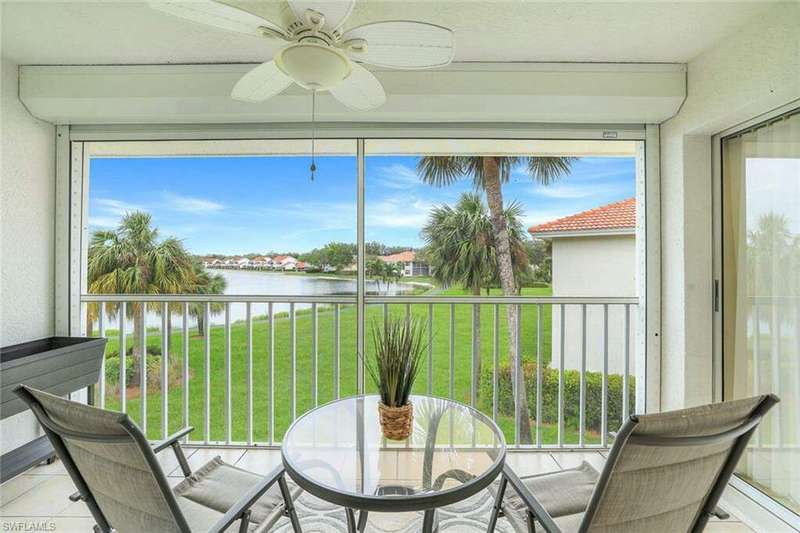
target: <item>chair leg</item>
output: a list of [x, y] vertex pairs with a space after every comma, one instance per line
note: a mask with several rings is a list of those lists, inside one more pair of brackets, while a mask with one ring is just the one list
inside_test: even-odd
[[726, 520], [730, 518], [730, 514], [722, 509], [721, 507], [717, 506], [716, 506], [712, 512], [711, 514], [715, 516], [719, 519], [722, 520]]
[[278, 480], [279, 487], [284, 501], [285, 508], [284, 510], [288, 517], [295, 533], [302, 533], [302, 531], [296, 511], [294, 507], [291, 495], [283, 475], [281, 475]]
[[506, 476], [501, 476], [501, 480], [499, 485], [497, 494], [490, 518], [489, 524], [487, 529], [487, 533], [493, 533], [495, 529], [498, 517], [501, 512], [504, 495], [508, 482]]
[[251, 510], [247, 510], [241, 515], [240, 522], [239, 533], [247, 533], [250, 521]]
[[536, 533], [536, 519], [534, 514], [528, 511], [527, 516], [527, 521], [528, 529], [529, 533]]

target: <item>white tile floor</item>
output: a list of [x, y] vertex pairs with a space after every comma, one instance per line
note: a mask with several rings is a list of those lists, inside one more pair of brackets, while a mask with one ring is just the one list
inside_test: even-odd
[[[28, 472], [0, 485], [0, 531], [46, 531], [59, 533], [90, 532], [94, 523], [86, 507], [82, 502], [72, 503], [67, 498], [75, 489], [61, 462], [57, 461], [52, 464], [35, 467]], [[565, 452], [510, 452], [507, 461], [521, 475], [553, 471], [574, 466], [584, 460], [601, 469], [605, 458], [600, 452]], [[216, 455], [221, 455], [224, 460], [252, 471], [266, 473], [280, 463], [280, 454], [276, 450], [185, 448], [191, 468], [197, 468]], [[729, 521], [713, 520], [705, 531], [713, 533], [729, 532], [734, 533], [752, 532], [753, 530], [732, 516]], [[167, 450], [158, 456], [171, 481], [178, 482], [183, 478], [173, 454]]]

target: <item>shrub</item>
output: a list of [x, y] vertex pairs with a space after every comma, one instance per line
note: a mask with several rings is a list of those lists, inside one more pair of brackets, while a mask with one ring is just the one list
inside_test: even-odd
[[[587, 430], [600, 432], [601, 428], [602, 392], [602, 372], [586, 372], [585, 426]], [[545, 365], [542, 369], [542, 424], [556, 424], [558, 420], [558, 370]], [[564, 420], [567, 425], [578, 425], [580, 404], [580, 370], [564, 370]], [[498, 368], [498, 414], [505, 416], [514, 416], [511, 369], [508, 363], [503, 363]], [[608, 377], [608, 401], [607, 405], [609, 425], [609, 430], [615, 430], [614, 423], [622, 420], [622, 404], [623, 376], [611, 373]], [[527, 361], [523, 366], [530, 418], [535, 418], [536, 400], [536, 381], [537, 363]], [[480, 393], [482, 409], [491, 411], [492, 402], [492, 367], [481, 370]], [[633, 414], [635, 403], [635, 378], [631, 376], [629, 380], [629, 412]]]
[[[147, 360], [147, 385], [150, 390], [160, 390], [161, 370], [161, 361], [162, 357], [159, 355], [152, 355], [148, 353]], [[105, 366], [106, 385], [114, 391], [118, 385], [120, 378], [120, 364], [118, 355], [110, 355], [106, 357]], [[179, 385], [182, 379], [182, 361], [180, 357], [170, 357], [168, 373], [170, 385]], [[125, 361], [126, 366], [127, 386], [139, 386], [139, 366], [134, 367], [135, 357], [128, 356]]]

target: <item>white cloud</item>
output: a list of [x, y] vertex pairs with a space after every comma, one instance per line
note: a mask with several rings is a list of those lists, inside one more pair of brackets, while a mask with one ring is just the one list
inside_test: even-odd
[[434, 204], [417, 199], [409, 200], [405, 198], [391, 198], [379, 202], [367, 205], [366, 222], [370, 227], [399, 228], [409, 228], [421, 230], [428, 218], [429, 213]]
[[403, 164], [396, 163], [378, 168], [378, 175], [381, 182], [385, 187], [395, 189], [406, 189], [409, 187], [420, 185], [420, 179], [415, 170]]
[[123, 216], [129, 212], [145, 210], [143, 207], [133, 204], [128, 203], [123, 201], [110, 198], [95, 198], [92, 203], [96, 206], [97, 210], [107, 215], [115, 215], [119, 217]]
[[190, 213], [206, 213], [219, 211], [225, 209], [224, 205], [210, 200], [188, 196], [184, 196], [169, 192], [164, 192], [163, 196], [166, 202], [165, 207], [173, 210]]

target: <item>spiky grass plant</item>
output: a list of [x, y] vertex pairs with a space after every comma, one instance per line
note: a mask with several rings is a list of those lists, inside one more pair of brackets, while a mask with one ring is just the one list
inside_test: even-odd
[[410, 394], [415, 380], [421, 368], [426, 345], [423, 341], [424, 329], [418, 319], [414, 317], [405, 318], [399, 317], [391, 317], [383, 324], [377, 325], [374, 320], [370, 325], [375, 348], [375, 355], [371, 358], [365, 358], [365, 367], [379, 391], [382, 403], [388, 407], [400, 407], [408, 404]]

